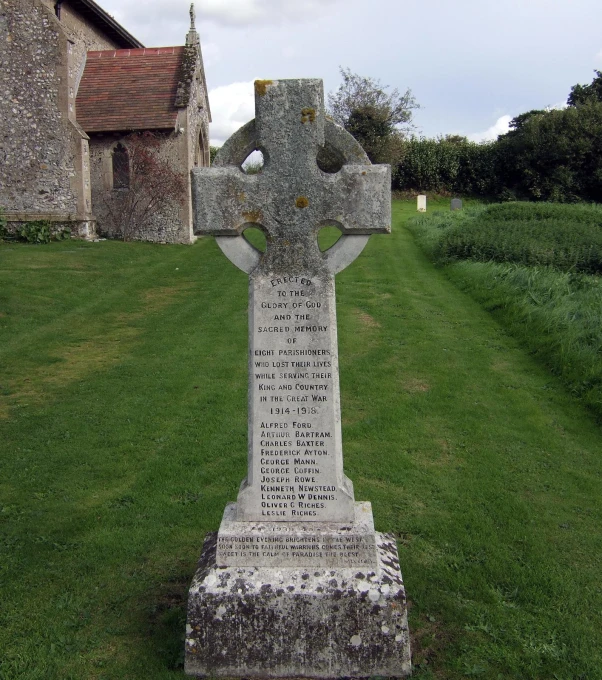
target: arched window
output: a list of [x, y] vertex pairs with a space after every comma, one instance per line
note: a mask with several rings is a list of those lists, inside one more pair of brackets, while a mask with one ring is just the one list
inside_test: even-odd
[[200, 167], [206, 167], [210, 165], [209, 144], [208, 146], [206, 131], [201, 127], [197, 141], [195, 156], [195, 166]]
[[130, 169], [129, 156], [127, 148], [119, 142], [113, 150], [112, 158], [113, 180], [113, 189], [129, 189], [130, 183]]

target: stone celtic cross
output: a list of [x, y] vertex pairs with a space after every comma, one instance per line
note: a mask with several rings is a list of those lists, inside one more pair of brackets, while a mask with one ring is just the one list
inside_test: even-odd
[[[213, 167], [193, 170], [193, 193], [195, 233], [216, 235], [220, 248], [235, 265], [249, 274], [249, 417], [248, 475], [241, 487], [232, 519], [241, 522], [356, 522], [352, 482], [344, 475], [341, 436], [334, 275], [353, 261], [365, 246], [370, 234], [390, 232], [390, 167], [372, 164], [352, 136], [325, 117], [322, 80], [283, 80], [255, 82], [256, 118], [234, 134], [221, 149]], [[332, 224], [344, 234], [330, 250], [321, 253], [317, 239], [320, 228]], [[257, 252], [241, 234], [249, 226], [260, 227], [267, 239], [266, 253]], [[247, 176], [240, 165], [255, 148], [262, 151], [265, 163], [261, 173]], [[324, 147], [343, 163], [338, 173], [322, 172], [316, 160]]]
[[[373, 166], [351, 135], [324, 117], [322, 82], [318, 80], [256, 81], [256, 119], [239, 130], [221, 149], [213, 167], [192, 171], [196, 234], [215, 234], [220, 247], [232, 262], [249, 274], [249, 425], [248, 472], [235, 502], [227, 504], [217, 536], [208, 532], [188, 597], [185, 673], [199, 677], [274, 678], [406, 677], [411, 670], [405, 594], [394, 538], [375, 532], [370, 502], [354, 502], [352, 482], [343, 474], [334, 276], [360, 253], [371, 233], [390, 231], [390, 167]], [[336, 224], [343, 234], [331, 249], [321, 253], [317, 240], [321, 226]], [[246, 175], [239, 166], [255, 148], [262, 151], [266, 163], [260, 175]], [[249, 225], [261, 227], [267, 239], [266, 253], [257, 252], [241, 235]], [[325, 154], [341, 163], [327, 165], [321, 161]]]

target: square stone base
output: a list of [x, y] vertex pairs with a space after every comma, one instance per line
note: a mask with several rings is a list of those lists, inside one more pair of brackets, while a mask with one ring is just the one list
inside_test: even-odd
[[379, 568], [373, 571], [354, 569], [238, 567], [217, 567], [216, 562], [216, 532], [206, 536], [198, 568], [189, 592], [185, 666], [186, 673], [195, 677], [268, 678], [361, 678], [373, 676], [404, 677], [411, 673], [409, 638], [405, 594], [394, 538], [388, 535], [375, 534]]

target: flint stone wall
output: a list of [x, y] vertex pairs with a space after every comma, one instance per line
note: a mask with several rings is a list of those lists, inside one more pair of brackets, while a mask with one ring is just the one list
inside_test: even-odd
[[[111, 222], [107, 206], [114, 198], [116, 192], [123, 191], [113, 189], [112, 165], [112, 151], [120, 141], [127, 148], [127, 136], [132, 133], [100, 134], [92, 133], [90, 143], [90, 168], [92, 191], [92, 199], [97, 231], [100, 235], [111, 238], [119, 237]], [[187, 195], [181, 203], [175, 204], [155, 213], [149, 226], [144, 232], [134, 235], [134, 239], [155, 242], [192, 243], [192, 230], [190, 224], [190, 214], [186, 215], [189, 199]], [[179, 160], [184, 156], [182, 148], [186, 141], [182, 136], [172, 132], [166, 134], [162, 143], [161, 157], [167, 160], [173, 168], [180, 170], [184, 176], [188, 174], [186, 165]]]
[[[106, 235], [110, 235], [103, 204], [112, 189], [112, 181], [108, 184], [107, 167], [112, 167], [107, 157], [113, 147], [127, 132], [120, 135], [95, 135], [90, 149], [87, 135], [76, 122], [75, 99], [89, 50], [115, 49], [120, 47], [87, 21], [64, 0], [59, 21], [54, 14], [54, 0], [0, 0], [0, 168], [0, 203], [13, 227], [28, 221], [42, 219], [71, 226], [73, 234], [90, 237], [95, 235], [94, 219], [97, 215]], [[156, 216], [150, 228], [138, 238], [160, 242], [189, 243], [193, 241], [189, 170], [196, 165], [207, 165], [209, 161], [208, 113], [201, 103], [205, 101], [201, 64], [199, 58], [187, 65], [189, 78], [174, 132], [166, 136], [163, 153], [186, 176], [187, 194], [180, 205], [166, 210]]]
[[86, 49], [113, 47], [106, 39], [101, 40], [97, 33], [63, 3], [64, 24], [58, 21], [48, 3], [37, 0], [0, 0], [0, 167], [0, 205], [9, 213], [19, 213], [51, 215], [69, 220], [91, 218], [91, 208], [89, 180], [87, 175], [88, 157], [87, 136], [74, 121], [73, 105], [77, 78]]
[[16, 233], [21, 227], [30, 225], [34, 221], [41, 221], [48, 222], [53, 235], [59, 234], [68, 229], [72, 237], [80, 238], [88, 240], [94, 239], [97, 235], [94, 220], [87, 220], [69, 219], [61, 216], [39, 213], [35, 214], [19, 213], [13, 213], [8, 216], [6, 228], [9, 233]]
[[[174, 131], [160, 133], [163, 137], [160, 155], [163, 159], [167, 160], [171, 167], [181, 173], [186, 185], [186, 193], [180, 203], [157, 212], [148, 228], [135, 236], [136, 239], [154, 242], [162, 242], [188, 244], [194, 241], [192, 218], [192, 207], [190, 185], [190, 170], [196, 166], [205, 166], [209, 164], [209, 153], [208, 112], [202, 105], [205, 99], [200, 73], [200, 66], [198, 60], [187, 97], [188, 102], [186, 106], [180, 109]], [[112, 151], [119, 142], [127, 147], [127, 137], [131, 132], [121, 133], [90, 133], [90, 178], [92, 189], [91, 197], [98, 234], [112, 238], [117, 236], [108, 218], [107, 203], [113, 199]]]
[[193, 167], [207, 167], [210, 163], [209, 130], [209, 118], [208, 111], [203, 105], [207, 98], [202, 77], [202, 65], [199, 54], [196, 61], [192, 81], [190, 85], [187, 107], [180, 110], [178, 118], [178, 125], [184, 128], [185, 132], [186, 143], [183, 157], [180, 161], [179, 168], [185, 164], [181, 161], [187, 160], [186, 175], [186, 197], [182, 212], [182, 233], [186, 234], [186, 240], [181, 242], [191, 243], [197, 239], [194, 235], [190, 172]]
[[[68, 2], [62, 2], [60, 24], [69, 42], [68, 47], [68, 105], [70, 118], [75, 119], [75, 99], [85, 65], [87, 51], [96, 50], [114, 49], [120, 47], [89, 22], [70, 6]], [[51, 14], [54, 15], [55, 0], [41, 0]]]

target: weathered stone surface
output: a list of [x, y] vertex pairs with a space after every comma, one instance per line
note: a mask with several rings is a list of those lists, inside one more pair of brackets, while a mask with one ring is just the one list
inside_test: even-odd
[[77, 88], [77, 77], [88, 46], [98, 44], [110, 47], [115, 45], [75, 20], [66, 2], [62, 22], [56, 19], [51, 2], [47, 5], [39, 0], [5, 0], [0, 7], [0, 124], [2, 130], [0, 149], [2, 168], [0, 175], [0, 203], [6, 211], [17, 213], [50, 214], [58, 219], [87, 221], [92, 218], [89, 189], [83, 178], [88, 175], [88, 137], [75, 122], [74, 93]]
[[457, 198], [455, 198], [451, 200], [451, 211], [460, 210], [462, 209], [462, 200]]
[[[237, 502], [238, 520], [288, 522], [354, 522], [353, 483], [343, 474], [334, 275], [360, 253], [370, 233], [390, 231], [390, 166], [372, 166], [355, 140], [345, 131], [326, 121], [321, 80], [256, 81], [256, 118], [227, 141], [213, 168], [199, 168], [192, 174], [196, 233], [209, 233], [233, 239], [231, 249], [226, 238], [220, 238], [220, 246], [235, 263], [250, 274], [249, 301], [249, 459], [247, 479], [242, 483]], [[320, 227], [335, 224], [345, 234], [331, 256], [320, 251], [316, 237]], [[262, 256], [239, 237], [251, 223], [263, 228], [269, 245]], [[261, 149], [266, 163], [261, 174], [247, 176], [239, 166], [254, 148]], [[337, 173], [325, 173], [318, 166], [317, 157], [326, 144], [344, 163]]]
[[[222, 250], [234, 264], [249, 274], [249, 414], [248, 475], [241, 485], [237, 503], [227, 506], [219, 534], [208, 539], [190, 592], [185, 672], [194, 675], [242, 677], [333, 677], [404, 676], [410, 672], [410, 656], [403, 585], [394, 541], [374, 532], [370, 503], [355, 503], [352, 482], [343, 474], [334, 276], [360, 253], [371, 233], [390, 231], [390, 168], [370, 165], [366, 155], [347, 132], [324, 119], [322, 81], [256, 81], [256, 118], [226, 142], [212, 169], [199, 169], [192, 174], [196, 233], [214, 233]], [[320, 227], [335, 224], [343, 234], [331, 252], [321, 253], [316, 240]], [[253, 149], [261, 149], [265, 163], [261, 174], [246, 176], [239, 166]], [[255, 251], [241, 235], [249, 225], [257, 225], [266, 233], [266, 253]], [[324, 171], [317, 162], [321, 154], [329, 160]]]
[[[344, 145], [339, 140], [349, 134], [332, 124], [325, 126], [322, 83], [318, 80], [282, 80], [278, 81], [256, 81], [256, 119], [239, 131], [220, 153], [213, 168], [199, 168], [193, 171], [193, 199], [195, 214], [195, 233], [237, 237], [249, 225], [259, 225], [269, 236], [269, 246], [258, 266], [264, 274], [295, 274], [329, 272], [325, 265], [327, 259], [318, 248], [317, 233], [322, 226], [337, 225], [344, 234], [386, 233], [390, 231], [390, 166], [365, 164], [367, 160], [361, 148], [348, 141]], [[325, 141], [325, 127], [330, 129], [330, 137], [342, 145], [345, 158], [352, 159], [338, 173], [328, 174], [318, 168], [316, 158]], [[264, 156], [263, 172], [247, 176], [238, 166], [254, 148], [259, 148]]]
[[97, 238], [95, 219], [88, 220], [66, 219], [63, 217], [52, 214], [36, 213], [21, 213], [9, 212], [4, 214], [7, 221], [7, 230], [15, 234], [21, 227], [26, 226], [33, 221], [40, 220], [49, 222], [52, 235], [59, 233], [69, 229], [72, 238], [79, 238], [87, 240], [93, 240]]
[[[97, 109], [92, 94], [98, 85], [122, 72], [126, 79], [134, 74], [145, 73], [143, 81], [151, 91], [155, 77], [154, 64], [160, 71], [163, 58], [169, 59], [174, 47], [162, 50], [133, 50], [117, 53], [95, 53], [84, 72], [78, 103], [83, 120], [92, 118], [92, 129], [90, 133], [90, 154], [92, 197], [99, 233], [111, 237], [121, 236], [123, 225], [114, 217], [122, 212], [119, 207], [124, 193], [113, 189], [113, 155], [118, 144], [131, 151], [129, 125], [122, 128], [115, 121], [95, 113]], [[199, 37], [192, 25], [181, 58], [178, 88], [173, 109], [169, 100], [162, 100], [161, 107], [169, 105], [175, 126], [154, 133], [159, 143], [159, 158], [181, 175], [185, 183], [190, 182], [190, 170], [195, 166], [209, 166], [209, 143], [208, 128], [210, 116]], [[194, 242], [192, 207], [187, 191], [172, 200], [157, 202], [152, 211], [134, 233], [130, 232], [129, 238], [158, 242], [189, 243]], [[115, 107], [119, 106], [122, 91], [109, 92], [110, 97], [115, 97]], [[135, 116], [130, 122], [136, 124]]]
[[[93, 206], [98, 225], [98, 232], [104, 236], [114, 238], [120, 235], [111, 220], [109, 207], [118, 193], [113, 190], [113, 174], [112, 155], [118, 143], [128, 148], [128, 133], [90, 133], [90, 162]], [[187, 195], [170, 204], [165, 203], [153, 212], [144, 228], [136, 234], [132, 234], [132, 238], [163, 243], [190, 243], [195, 240], [192, 231], [192, 213]], [[161, 134], [161, 158], [188, 177], [188, 163], [192, 164], [191, 150], [198, 141], [200, 130], [205, 129], [206, 122], [201, 119], [202, 110], [190, 105], [191, 111], [200, 111], [191, 115], [187, 109], [182, 109], [178, 115], [184, 134], [178, 134], [172, 131]]]
[[216, 534], [207, 536], [189, 596], [186, 641], [186, 673], [193, 676], [282, 678], [287, 677], [328, 678], [351, 677], [404, 677], [410, 674], [410, 653], [404, 589], [394, 538], [376, 533], [379, 564], [377, 570], [306, 568], [293, 569], [216, 567]]
[[[226, 167], [240, 167], [249, 154], [259, 146], [255, 118], [235, 132], [221, 148], [212, 165], [212, 169]], [[357, 141], [345, 130], [327, 118], [324, 122], [325, 146], [336, 151], [342, 164], [370, 165], [369, 159]], [[247, 273], [251, 273], [258, 265], [262, 254], [250, 244], [242, 235], [232, 232], [226, 237], [215, 236], [220, 248], [232, 263]], [[340, 272], [355, 260], [367, 243], [369, 235], [355, 235], [344, 234], [336, 244], [322, 255], [329, 271], [333, 274]], [[196, 180], [197, 171], [193, 171], [193, 201], [196, 207], [202, 200]], [[196, 213], [195, 224], [202, 218]]]
[[426, 212], [426, 209], [427, 199], [426, 195], [418, 195], [417, 198], [417, 211], [422, 212]]
[[217, 554], [216, 561], [218, 566], [295, 567], [321, 567], [336, 568], [340, 567], [378, 569], [375, 533], [370, 502], [355, 503], [354, 521], [344, 524], [332, 522], [317, 523], [313, 522], [237, 522], [236, 504], [232, 503], [226, 507], [218, 535]]
[[260, 272], [252, 275], [250, 287], [250, 371], [249, 386], [250, 408], [249, 436], [250, 459], [247, 479], [241, 488], [238, 499], [239, 520], [352, 522], [354, 514], [353, 484], [343, 473], [334, 278], [330, 276], [266, 276]]

